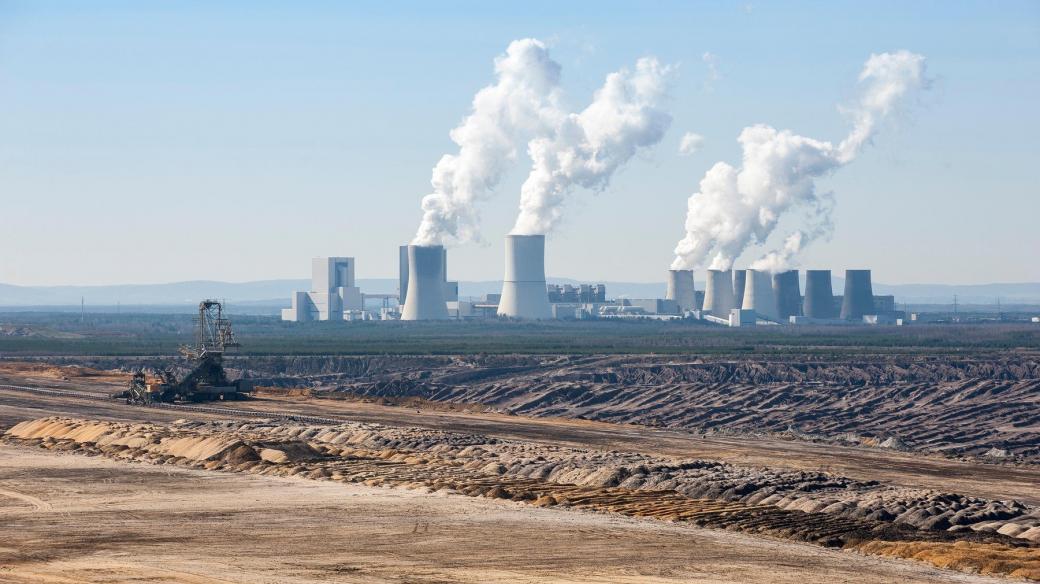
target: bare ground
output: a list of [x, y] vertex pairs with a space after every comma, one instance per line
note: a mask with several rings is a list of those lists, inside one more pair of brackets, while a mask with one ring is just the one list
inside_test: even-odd
[[[494, 438], [502, 438], [555, 447], [560, 446], [654, 456], [708, 459], [744, 465], [791, 471], [823, 472], [861, 481], [880, 481], [891, 486], [915, 489], [942, 489], [990, 499], [1016, 499], [1034, 507], [1040, 502], [1040, 467], [1029, 464], [1008, 465], [984, 464], [970, 459], [962, 460], [918, 453], [856, 447], [846, 447], [765, 436], [710, 436], [675, 428], [654, 428], [633, 425], [546, 417], [538, 418], [503, 414], [470, 404], [436, 405], [430, 408], [397, 407], [357, 400], [329, 400], [310, 397], [308, 391], [292, 395], [267, 394], [263, 399], [234, 404], [238, 407], [273, 413], [295, 412], [310, 415], [333, 416], [340, 419], [380, 423], [405, 429], [423, 428], [478, 433]], [[257, 566], [251, 578], [240, 580], [213, 580], [214, 573], [203, 572], [199, 580], [193, 580], [183, 567], [190, 567], [194, 573], [196, 564], [206, 564], [202, 559], [193, 559], [187, 552], [179, 559], [172, 557], [168, 560], [179, 567], [169, 581], [187, 582], [202, 581], [311, 581], [315, 580], [348, 581], [580, 581], [632, 581], [757, 581], [794, 581], [798, 562], [802, 562], [801, 582], [829, 581], [940, 581], [915, 579], [919, 577], [964, 578], [949, 572], [924, 571], [933, 576], [894, 576], [885, 571], [871, 571], [870, 580], [854, 573], [850, 580], [843, 571], [834, 572], [829, 564], [804, 563], [798, 554], [787, 551], [803, 549], [807, 546], [791, 542], [782, 542], [762, 537], [753, 537], [686, 526], [667, 525], [657, 521], [609, 516], [617, 525], [639, 525], [635, 531], [622, 530], [610, 535], [614, 527], [605, 528], [603, 547], [607, 547], [606, 541], [613, 542], [612, 559], [605, 563], [613, 568], [608, 570], [597, 562], [575, 563], [575, 559], [546, 558], [540, 565], [542, 572], [506, 567], [504, 576], [488, 569], [479, 576], [470, 575], [479, 568], [479, 561], [451, 557], [449, 544], [437, 549], [451, 559], [447, 567], [438, 564], [435, 571], [410, 573], [402, 569], [392, 575], [375, 570], [376, 560], [361, 571], [355, 570], [357, 566], [347, 565], [341, 570], [329, 572], [324, 567], [315, 572], [304, 571], [301, 576], [279, 571], [289, 560], [266, 557], [264, 566]], [[55, 396], [33, 395], [0, 388], [0, 431], [22, 420], [57, 414], [108, 420], [169, 422], [186, 417], [198, 420], [217, 420], [221, 417], [203, 413], [134, 408], [115, 401], [69, 399]], [[654, 564], [661, 572], [645, 571], [636, 560], [652, 550], [679, 546], [679, 542], [665, 543], [676, 533], [693, 534], [710, 539], [713, 545], [728, 545], [733, 542], [725, 538], [736, 537], [784, 551], [775, 560], [782, 569], [779, 576], [768, 578], [764, 566], [769, 557], [752, 555], [738, 561], [739, 554], [727, 552], [704, 556], [707, 560], [717, 561], [720, 567], [716, 572], [712, 566], [688, 565], [684, 572], [682, 562], [675, 555], [675, 566], [670, 567], [667, 558]], [[0, 383], [26, 383], [77, 390], [89, 395], [104, 395], [123, 383], [119, 374], [99, 374], [88, 369], [42, 368], [0, 371]], [[34, 509], [39, 513], [48, 512], [47, 505], [54, 505], [49, 498], [30, 488], [12, 487], [0, 465], [0, 521], [0, 525], [5, 523], [8, 509]], [[918, 557], [939, 565], [957, 566], [957, 557], [951, 558], [951, 552], [961, 552], [941, 543], [939, 548], [923, 548], [924, 542], [880, 542], [887, 546], [868, 549], [873, 553], [909, 558]], [[532, 512], [537, 519], [542, 513], [588, 516], [586, 512], [559, 509], [517, 508], [518, 502], [474, 500], [452, 496], [458, 506], [505, 505], [513, 514], [524, 518]], [[137, 482], [145, 492], [152, 492], [151, 473], [198, 472], [166, 466], [159, 469], [121, 463], [129, 478], [144, 472], [148, 475]], [[524, 556], [535, 557], [520, 544], [515, 549], [508, 535], [477, 531], [482, 537], [509, 541], [502, 550], [496, 552], [476, 547], [480, 554], [499, 554], [508, 559], [513, 556], [514, 549], [522, 551], [512, 560], [520, 563]], [[72, 562], [72, 572], [92, 566], [106, 566], [113, 561], [124, 567], [128, 562], [119, 558], [101, 560], [94, 556], [80, 564], [67, 558], [46, 561], [47, 570], [63, 562]], [[168, 534], [163, 522], [157, 520], [155, 536], [136, 535], [138, 543], [157, 548], [167, 548], [170, 542], [164, 542]], [[103, 539], [114, 541], [107, 549], [119, 547], [133, 549], [137, 547], [125, 533], [107, 525]], [[827, 555], [838, 553], [840, 557], [883, 562], [877, 565], [887, 565], [891, 561], [867, 558], [852, 552], [838, 552], [810, 546], [811, 553]], [[124, 581], [136, 576], [128, 572], [120, 574], [117, 569], [109, 579], [85, 579], [76, 575], [69, 580], [56, 579], [51, 581]], [[0, 582], [15, 572], [7, 570], [4, 542], [0, 541]], [[644, 533], [648, 530], [655, 534], [652, 540], [633, 539], [631, 549], [628, 544], [634, 533]], [[442, 495], [426, 495], [405, 491], [402, 497], [425, 497], [438, 501], [446, 500]], [[554, 532], [578, 538], [582, 532], [553, 527]], [[465, 533], [449, 535], [469, 541], [468, 534], [473, 528], [459, 523]], [[215, 477], [205, 481], [226, 481], [228, 474], [203, 473]], [[152, 572], [141, 579], [159, 580], [164, 576], [159, 572]], [[411, 528], [421, 534], [425, 528], [423, 521], [416, 521]], [[495, 519], [506, 525], [524, 522], [514, 518]], [[287, 574], [265, 580], [259, 576], [269, 570], [273, 574]], [[269, 477], [237, 476], [244, 480], [268, 480]], [[450, 517], [459, 512], [448, 509], [439, 516]], [[113, 501], [120, 499], [122, 490], [109, 495]], [[346, 489], [359, 488], [356, 484], [334, 485]], [[859, 569], [875, 570], [874, 564], [862, 564]], [[515, 527], [522, 534], [525, 529], [534, 533], [535, 527]], [[605, 552], [593, 547], [589, 553], [601, 555]], [[436, 562], [428, 558], [415, 560], [420, 567], [424, 561]], [[189, 514], [191, 509], [180, 509], [175, 514]], [[241, 493], [232, 498], [249, 499], [248, 495]], [[290, 516], [299, 513], [295, 508], [285, 513]], [[226, 516], [239, 515], [239, 511], [227, 511]], [[293, 519], [284, 517], [279, 520], [283, 525]], [[91, 481], [91, 473], [84, 473], [85, 481]], [[71, 476], [82, 471], [70, 471], [69, 483], [73, 481]], [[363, 537], [344, 533], [343, 538]], [[409, 552], [414, 558], [423, 557], [417, 552]], [[323, 565], [325, 557], [312, 560]], [[430, 543], [417, 543], [425, 550]], [[243, 527], [241, 533], [246, 537], [249, 531]], [[590, 515], [598, 520], [608, 516]], [[90, 462], [105, 463], [92, 457]], [[228, 553], [242, 554], [249, 552], [229, 551]], [[990, 563], [1004, 561], [990, 558]], [[580, 549], [568, 553], [585, 553]], [[62, 461], [71, 457], [59, 456]], [[596, 566], [607, 571], [596, 571]], [[306, 506], [310, 501], [298, 503]], [[766, 548], [752, 547], [758, 551]], [[300, 538], [299, 533], [290, 537]], [[328, 510], [331, 517], [336, 513]], [[788, 575], [787, 569], [795, 570]], [[522, 568], [531, 567], [521, 563]], [[42, 578], [43, 572], [35, 575]], [[1028, 555], [1036, 552], [1027, 550]], [[44, 540], [49, 538], [37, 535]]]
[[941, 571], [911, 562], [890, 560], [728, 532], [578, 511], [534, 508], [513, 502], [416, 493], [404, 490], [123, 463], [96, 457], [57, 454], [0, 445], [0, 516], [5, 531], [0, 547], [0, 582], [288, 582], [772, 582], [776, 583], [991, 582], [989, 578]]

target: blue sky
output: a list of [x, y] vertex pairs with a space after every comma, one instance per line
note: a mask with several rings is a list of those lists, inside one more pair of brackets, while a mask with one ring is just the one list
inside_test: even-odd
[[[661, 281], [683, 228], [686, 201], [707, 169], [717, 161], [740, 162], [736, 137], [747, 124], [765, 123], [819, 139], [840, 140], [849, 128], [836, 106], [853, 98], [858, 71], [870, 53], [906, 49], [926, 55], [934, 89], [889, 123], [856, 161], [818, 184], [836, 193], [835, 236], [815, 243], [799, 258], [803, 268], [871, 267], [877, 281], [972, 283], [1040, 280], [1040, 188], [1036, 170], [1040, 140], [1040, 2], [776, 2], [524, 2], [508, 8], [497, 3], [0, 2], [0, 282], [26, 285], [144, 283], [199, 279], [248, 280], [307, 276], [312, 255], [357, 256], [360, 278], [396, 275], [397, 246], [413, 236], [434, 163], [454, 147], [447, 134], [467, 112], [474, 92], [492, 81], [492, 61], [514, 38], [535, 37], [549, 42], [571, 104], [583, 108], [606, 74], [649, 54], [680, 68], [667, 105], [675, 120], [661, 144], [628, 164], [603, 193], [576, 192], [547, 248], [549, 275], [596, 280]], [[501, 278], [502, 236], [511, 228], [528, 162], [521, 158], [482, 210], [485, 243], [450, 250], [449, 276], [467, 280]], [[689, 158], [676, 154], [680, 137], [689, 130], [705, 137], [704, 149]], [[716, 56], [716, 77], [702, 58], [706, 51]], [[759, 247], [737, 265], [758, 257]]]

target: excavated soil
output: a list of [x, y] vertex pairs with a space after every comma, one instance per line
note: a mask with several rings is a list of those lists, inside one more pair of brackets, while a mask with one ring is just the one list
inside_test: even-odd
[[[259, 386], [284, 389], [299, 395], [381, 400], [385, 403], [413, 403], [479, 405], [499, 412], [541, 417], [561, 417], [682, 429], [719, 435], [767, 435], [838, 444], [926, 452], [1006, 463], [1040, 463], [1040, 358], [1031, 353], [1010, 351], [1004, 353], [960, 355], [862, 355], [854, 358], [829, 354], [763, 358], [686, 358], [650, 356], [349, 356], [236, 357], [227, 359], [232, 376], [246, 375]], [[144, 367], [169, 366], [169, 362], [151, 358], [49, 358], [48, 363], [110, 370], [116, 376]]]
[[683, 581], [716, 584], [950, 583], [996, 584], [996, 578], [937, 569], [927, 564], [858, 553], [655, 520], [533, 506], [501, 499], [427, 494], [415, 490], [369, 487], [361, 484], [209, 471], [174, 465], [133, 464], [101, 456], [81, 456], [0, 444], [0, 521], [0, 581], [13, 584], [142, 582], [315, 584], [320, 582], [473, 583], [677, 584]]
[[895, 487], [827, 474], [770, 470], [699, 460], [662, 458], [629, 453], [566, 448], [460, 433], [353, 423], [336, 426], [306, 426], [256, 422], [214, 422], [182, 421], [171, 424], [127, 423], [52, 417], [18, 423], [3, 435], [5, 443], [38, 445], [54, 451], [104, 456], [121, 460], [268, 476], [295, 477], [509, 500], [532, 506], [570, 508], [708, 527], [871, 553], [918, 559], [938, 566], [967, 571], [1040, 579], [1040, 510], [1014, 501], [995, 501], [936, 491]]

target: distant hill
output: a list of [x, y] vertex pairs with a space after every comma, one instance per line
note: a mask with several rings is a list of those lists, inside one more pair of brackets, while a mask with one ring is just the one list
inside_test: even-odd
[[[288, 305], [292, 291], [310, 289], [310, 280], [284, 279], [236, 283], [209, 281], [196, 281], [143, 285], [69, 286], [28, 287], [0, 284], [0, 307], [56, 306], [79, 307], [81, 299], [88, 306], [192, 306], [204, 298], [224, 299], [233, 305], [279, 307]], [[893, 285], [874, 283], [875, 294], [895, 294], [898, 303], [925, 304], [951, 304], [955, 295], [961, 304], [995, 304], [998, 298], [1004, 304], [1040, 304], [1040, 283], [1001, 283], [970, 285], [916, 284]], [[665, 282], [645, 283], [605, 281], [608, 297], [651, 298], [664, 296]], [[501, 281], [463, 281], [459, 282], [460, 296], [476, 298], [501, 291]], [[392, 278], [361, 279], [357, 282], [364, 292], [375, 294], [396, 294], [399, 282]], [[548, 282], [556, 284], [578, 284], [583, 282], [575, 279], [549, 277]], [[841, 294], [843, 279], [834, 278], [834, 292]], [[704, 282], [697, 282], [697, 290], [703, 290]]]

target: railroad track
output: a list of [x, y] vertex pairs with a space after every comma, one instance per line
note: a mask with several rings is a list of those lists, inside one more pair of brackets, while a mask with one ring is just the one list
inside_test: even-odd
[[[335, 418], [302, 414], [284, 414], [236, 408], [202, 405], [159, 403], [129, 406], [136, 408], [144, 407], [149, 408], [212, 414], [233, 418], [271, 419], [320, 425], [337, 425], [352, 421], [344, 418]], [[75, 391], [53, 388], [0, 384], [0, 388], [28, 393], [95, 401], [115, 402], [118, 401], [104, 394]]]

